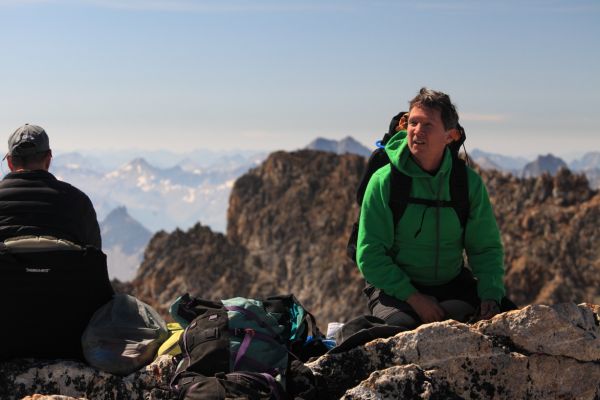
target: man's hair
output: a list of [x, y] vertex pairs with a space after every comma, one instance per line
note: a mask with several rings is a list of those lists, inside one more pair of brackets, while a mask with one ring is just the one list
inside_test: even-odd
[[12, 165], [18, 168], [23, 168], [28, 169], [32, 167], [32, 166], [36, 166], [44, 160], [47, 156], [50, 150], [42, 152], [24, 156], [17, 156], [15, 155], [11, 156]]
[[459, 118], [455, 107], [452, 103], [449, 96], [443, 92], [435, 91], [424, 87], [420, 89], [419, 94], [412, 99], [409, 104], [409, 110], [416, 106], [439, 110], [441, 113], [441, 118], [445, 129], [449, 130], [457, 127], [458, 121]]

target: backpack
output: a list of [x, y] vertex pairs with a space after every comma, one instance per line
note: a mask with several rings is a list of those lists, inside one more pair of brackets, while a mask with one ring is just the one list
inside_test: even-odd
[[274, 399], [285, 399], [286, 396], [281, 387], [274, 381], [273, 377], [265, 373], [238, 372], [224, 373], [218, 373], [213, 376], [209, 377], [194, 373], [186, 372], [179, 377], [179, 385], [181, 388], [178, 398], [188, 400], [214, 400], [237, 399], [267, 400]]
[[[170, 310], [171, 316], [185, 328], [179, 340], [183, 357], [170, 384], [180, 394], [180, 398], [192, 399], [196, 398], [191, 387], [199, 387], [210, 382], [210, 387], [228, 387], [227, 381], [235, 380], [238, 385], [252, 381], [264, 388], [266, 384], [272, 390], [268, 391], [275, 398], [279, 398], [278, 394], [284, 390], [289, 362], [289, 355], [306, 361], [310, 356], [324, 354], [328, 349], [318, 339], [323, 337], [317, 327], [313, 316], [291, 295], [269, 297], [263, 301], [239, 297], [218, 301], [213, 301], [195, 298], [185, 294], [176, 300]], [[243, 373], [251, 373], [240, 381], [238, 374], [226, 379], [222, 374]], [[208, 380], [204, 378], [221, 376], [216, 380]], [[303, 345], [308, 341], [309, 345]]]
[[[469, 214], [470, 207], [468, 193], [467, 170], [465, 161], [459, 157], [458, 153], [466, 138], [464, 129], [457, 123], [457, 129], [461, 138], [448, 145], [453, 160], [450, 176], [450, 201], [440, 201], [410, 197], [412, 178], [403, 173], [391, 164], [390, 189], [390, 196], [388, 204], [392, 212], [395, 229], [409, 203], [425, 205], [429, 207], [449, 207], [455, 210], [463, 230], [463, 241], [464, 239], [464, 230]], [[366, 169], [362, 177], [357, 191], [356, 200], [360, 210], [368, 183], [372, 175], [380, 168], [390, 164], [390, 160], [385, 150], [385, 145], [394, 136], [399, 125], [404, 129], [408, 113], [402, 111], [391, 119], [389, 130], [380, 141], [375, 142], [377, 147], [368, 159]], [[347, 255], [356, 265], [356, 256], [360, 214], [353, 225], [347, 246]]]
[[28, 236], [10, 239], [0, 244], [0, 281], [2, 285], [0, 292], [0, 309], [3, 320], [18, 328], [18, 332], [0, 348], [0, 360], [14, 357], [55, 358], [74, 358], [82, 360], [81, 336], [94, 312], [112, 298], [114, 292], [109, 281], [105, 253], [91, 246], [82, 247], [63, 240], [47, 237]]

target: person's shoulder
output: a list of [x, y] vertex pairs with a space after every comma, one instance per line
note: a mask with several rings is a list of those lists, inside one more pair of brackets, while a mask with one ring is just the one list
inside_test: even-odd
[[389, 179], [390, 173], [391, 175], [391, 170], [392, 166], [391, 163], [387, 163], [387, 164], [381, 167], [374, 172], [371, 177], [371, 180], [375, 179], [376, 180], [385, 181], [383, 180]]
[[389, 185], [391, 173], [391, 164], [387, 164], [374, 171], [369, 179], [365, 192], [365, 198], [369, 198], [374, 196], [378, 198], [389, 190]]
[[467, 176], [469, 183], [472, 182], [482, 184], [483, 180], [480, 174], [471, 167], [468, 165], [466, 165], [467, 172]]
[[466, 165], [467, 173], [467, 184], [470, 197], [471, 199], [473, 196], [478, 197], [483, 192], [481, 191], [486, 191], [486, 185], [481, 175], [475, 170], [471, 166]]
[[71, 195], [83, 198], [89, 201], [89, 197], [83, 191], [71, 184], [65, 181], [58, 179], [56, 179], [55, 184], [58, 188], [59, 187], [62, 192], [67, 193]]

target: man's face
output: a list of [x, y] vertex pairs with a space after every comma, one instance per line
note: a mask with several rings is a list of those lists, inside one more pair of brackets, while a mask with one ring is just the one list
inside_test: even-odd
[[410, 111], [408, 119], [407, 136], [407, 140], [410, 151], [422, 167], [436, 169], [439, 165], [446, 145], [452, 141], [450, 131], [446, 131], [442, 122], [440, 110], [425, 107], [415, 106]]

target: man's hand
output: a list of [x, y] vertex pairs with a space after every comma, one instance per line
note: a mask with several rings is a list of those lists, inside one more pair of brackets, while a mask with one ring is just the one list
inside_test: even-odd
[[500, 313], [500, 310], [498, 304], [495, 300], [485, 300], [481, 302], [480, 309], [480, 318], [484, 320], [487, 320]]
[[427, 323], [444, 320], [445, 316], [445, 312], [434, 298], [431, 297], [415, 291], [406, 301], [412, 307], [423, 322], [423, 323]]

